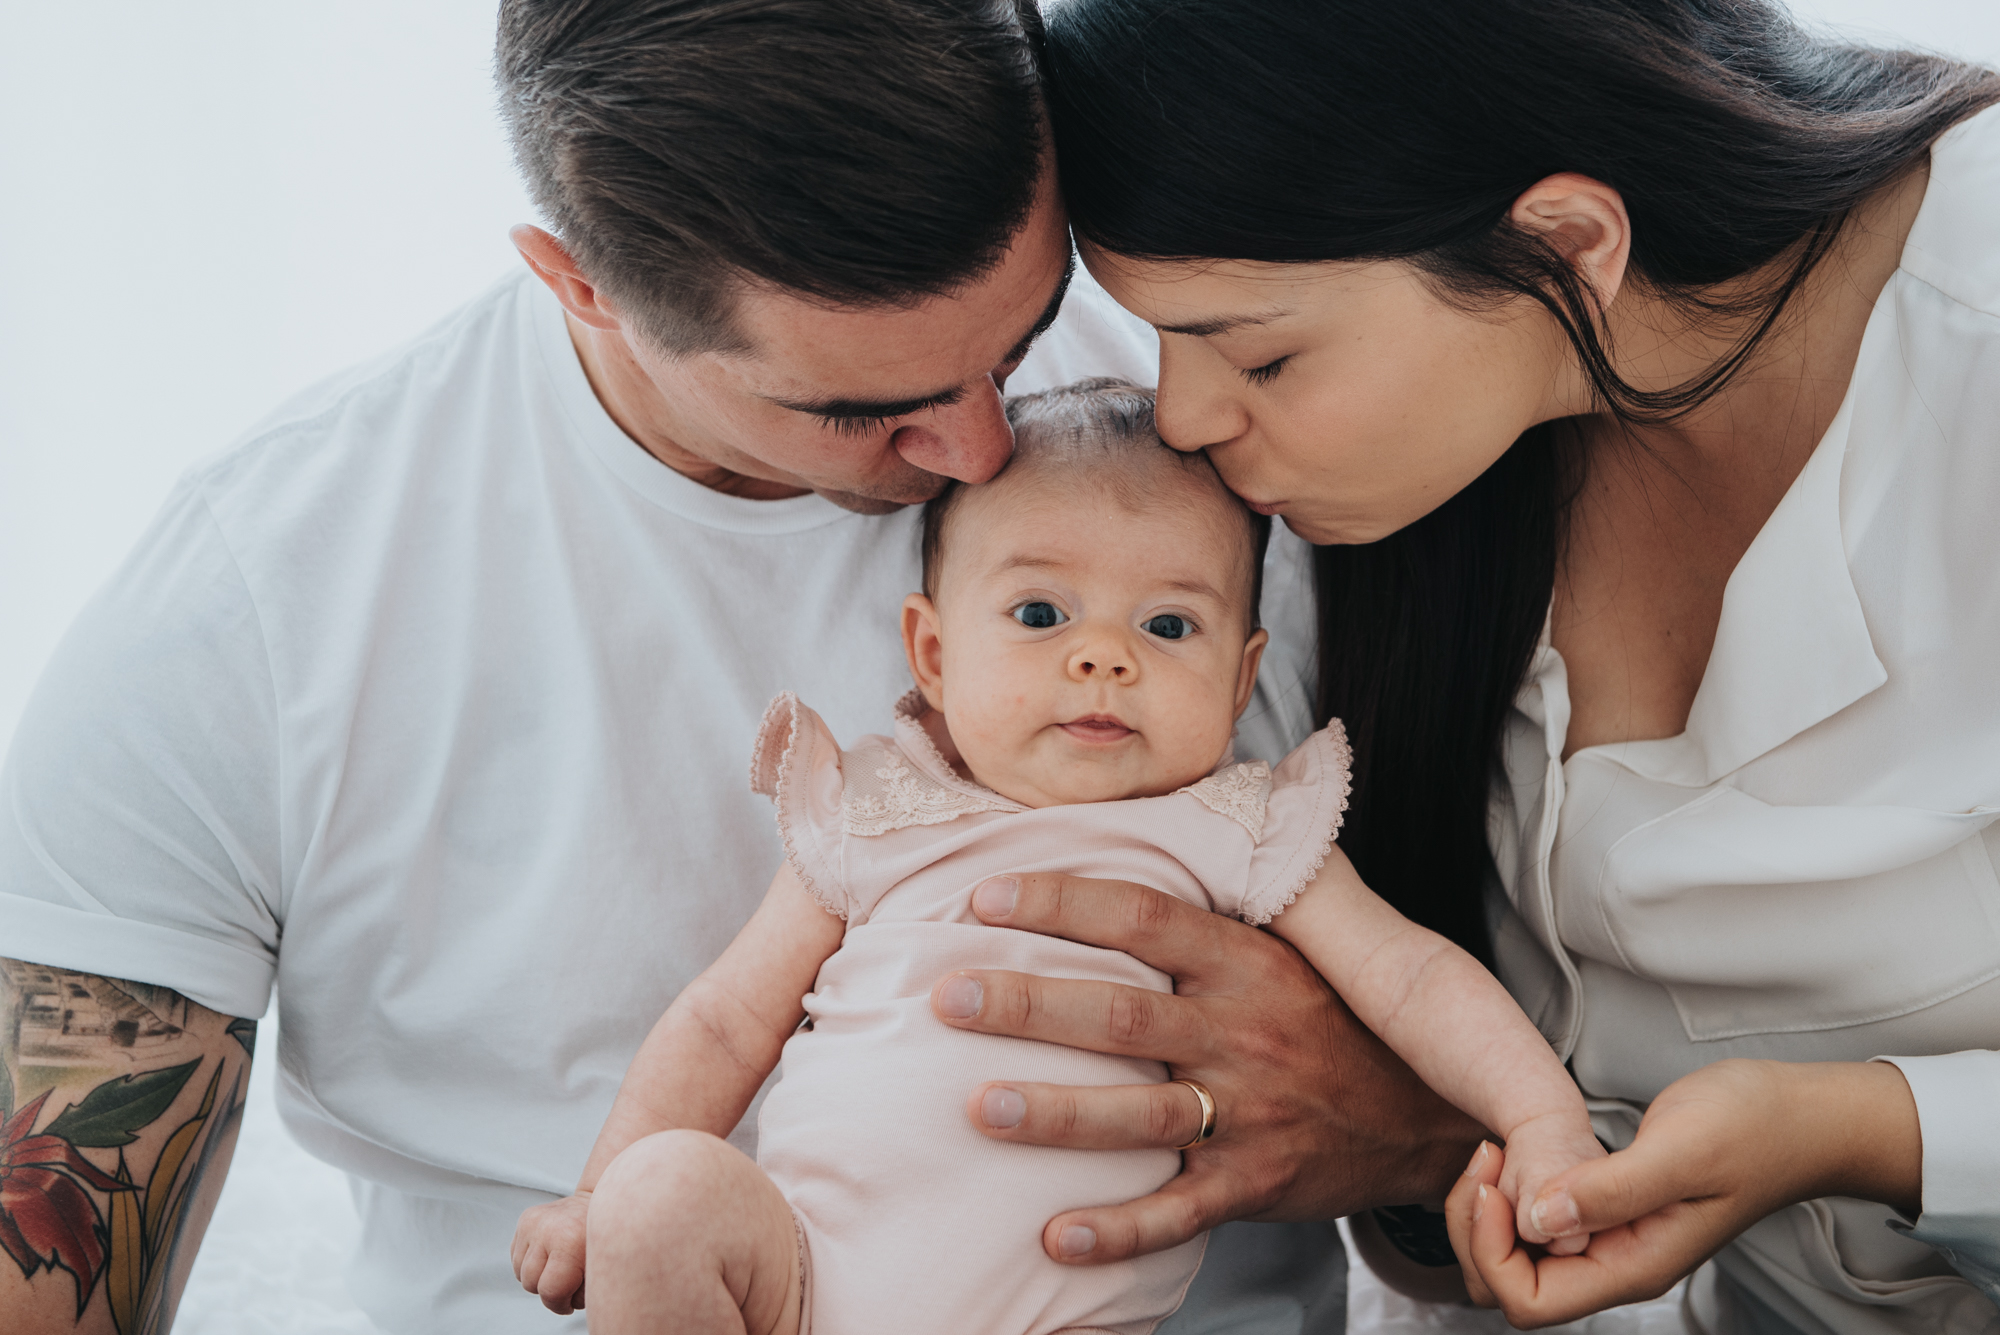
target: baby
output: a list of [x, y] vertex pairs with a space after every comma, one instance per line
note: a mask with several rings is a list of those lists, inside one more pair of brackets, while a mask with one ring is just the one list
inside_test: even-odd
[[[1046, 1335], [1058, 1331], [1148, 1332], [1176, 1308], [1201, 1262], [1206, 1238], [1114, 1265], [1066, 1265], [1048, 1222], [1063, 1211], [1146, 1196], [1181, 1170], [1177, 1150], [1081, 1151], [991, 1140], [974, 1127], [993, 1081], [1125, 1086], [1166, 1080], [1161, 1064], [954, 1029], [935, 1017], [931, 992], [958, 969], [1005, 969], [1170, 991], [1171, 979], [1123, 953], [979, 923], [970, 899], [988, 877], [1042, 871], [1133, 881], [1269, 928], [1296, 946], [1368, 1024], [1435, 1089], [1505, 1140], [1511, 1200], [1600, 1149], [1577, 1091], [1549, 1047], [1490, 974], [1456, 946], [1410, 922], [1366, 888], [1334, 843], [1346, 804], [1349, 752], [1337, 720], [1273, 768], [1231, 757], [1233, 726], [1250, 700], [1266, 635], [1255, 623], [1266, 524], [1230, 494], [1203, 455], [1174, 453], [1153, 432], [1151, 393], [1117, 381], [1092, 381], [1010, 402], [1017, 451], [993, 482], [947, 490], [925, 515], [924, 585], [903, 607], [904, 648], [917, 686], [897, 707], [893, 735], [858, 738], [844, 751], [816, 714], [789, 694], [770, 705], [750, 763], [753, 788], [774, 797], [786, 858], [760, 909], [721, 958], [678, 997], [636, 1056], [573, 1197], [525, 1212], [513, 1246], [517, 1277], [559, 1312], [582, 1305], [586, 1255], [593, 1331], [772, 1332], [778, 1335]], [[783, 1074], [762, 1106], [756, 1164], [722, 1141], [782, 1056]], [[1191, 1081], [1185, 1091], [1205, 1133], [1229, 1136], [1229, 1110]]]

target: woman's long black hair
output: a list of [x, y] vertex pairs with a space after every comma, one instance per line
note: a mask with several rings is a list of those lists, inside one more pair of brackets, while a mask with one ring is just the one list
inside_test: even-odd
[[[1669, 421], [1714, 395], [1751, 354], [1858, 205], [1922, 161], [1931, 142], [1953, 123], [2000, 99], [2000, 74], [1933, 56], [1838, 45], [1803, 32], [1766, 0], [1065, 0], [1048, 11], [1047, 81], [1062, 183], [1076, 232], [1088, 242], [1131, 257], [1299, 262], [1392, 258], [1415, 264], [1443, 297], [1475, 310], [1522, 296], [1542, 304], [1565, 331], [1605, 413], [1631, 423]], [[1342, 716], [1356, 741], [1355, 794], [1341, 843], [1369, 884], [1407, 914], [1489, 958], [1481, 888], [1488, 871], [1487, 808], [1502, 728], [1548, 612], [1567, 508], [1585, 465], [1561, 423], [1533, 429], [1476, 481], [1423, 519], [1376, 543], [1316, 550], [1320, 621], [1319, 716]], [[1511, 203], [1538, 179], [1576, 171], [1620, 190], [1633, 226], [1628, 278], [1696, 320], [1740, 331], [1730, 351], [1687, 385], [1644, 391], [1618, 376], [1593, 296], [1557, 251], [1507, 222]]]

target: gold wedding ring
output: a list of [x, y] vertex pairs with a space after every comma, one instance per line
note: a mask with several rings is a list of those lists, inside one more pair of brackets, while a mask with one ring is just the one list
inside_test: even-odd
[[1201, 1124], [1199, 1130], [1191, 1140], [1174, 1149], [1184, 1151], [1206, 1143], [1213, 1135], [1216, 1129], [1217, 1113], [1216, 1102], [1208, 1089], [1198, 1082], [1186, 1079], [1176, 1079], [1173, 1083], [1185, 1086], [1195, 1094], [1199, 1101], [1201, 1109]]

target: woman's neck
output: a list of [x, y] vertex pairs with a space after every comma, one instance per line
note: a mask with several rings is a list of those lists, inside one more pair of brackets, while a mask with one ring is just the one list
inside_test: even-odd
[[[1648, 453], [1672, 463], [1677, 476], [1713, 470], [1784, 474], [1779, 496], [1808, 458], [1844, 399], [1873, 307], [1897, 267], [1929, 182], [1928, 159], [1858, 208], [1747, 363], [1716, 396], [1673, 425], [1634, 428], [1629, 436]], [[1668, 304], [1643, 292], [1629, 292], [1613, 303], [1608, 322], [1620, 372], [1639, 389], [1666, 389], [1692, 382], [1732, 352], [1755, 319], [1698, 324]], [[1797, 257], [1789, 252], [1758, 273], [1708, 294], [1722, 301], [1771, 288]], [[1597, 435], [1625, 433], [1605, 419], [1587, 427]]]
[[[1672, 425], [1627, 428], [1604, 417], [1576, 419], [1586, 438], [1589, 468], [1570, 518], [1552, 612], [1552, 636], [1569, 669], [1573, 716], [1564, 755], [1597, 744], [1673, 736], [1683, 731], [1712, 649], [1728, 578], [1822, 439], [1847, 392], [1874, 304], [1896, 268], [1928, 183], [1927, 162], [1858, 209], [1748, 365], [1712, 400]], [[1731, 350], [1742, 328], [1692, 329], [1666, 305], [1629, 292], [1609, 313], [1621, 373], [1642, 389], [1669, 388], [1696, 378]]]

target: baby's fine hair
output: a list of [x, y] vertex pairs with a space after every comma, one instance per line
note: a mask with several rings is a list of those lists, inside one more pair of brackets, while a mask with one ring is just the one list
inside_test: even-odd
[[[1149, 451], [1146, 464], [1183, 469], [1242, 518], [1249, 559], [1248, 633], [1258, 626], [1264, 559], [1270, 532], [1270, 519], [1251, 510], [1229, 491], [1205, 453], [1176, 451], [1162, 441], [1155, 423], [1155, 391], [1120, 378], [1101, 377], [1007, 399], [1004, 411], [1015, 434], [1014, 452], [1000, 473], [985, 486], [1026, 470], [1046, 468], [1089, 470], [1123, 502], [1136, 508], [1150, 492], [1134, 464], [1133, 451]], [[923, 593], [935, 599], [952, 514], [968, 490], [968, 485], [953, 479], [925, 508], [922, 531]]]

